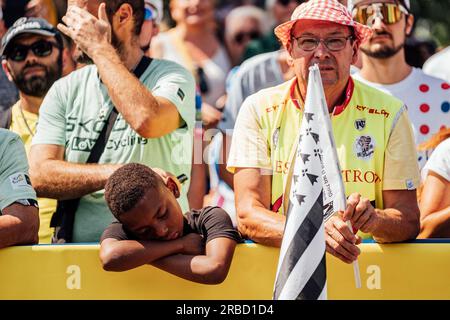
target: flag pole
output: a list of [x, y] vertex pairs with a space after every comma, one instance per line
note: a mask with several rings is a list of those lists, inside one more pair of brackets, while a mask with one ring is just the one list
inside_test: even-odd
[[[327, 126], [331, 132], [329, 131], [330, 141], [334, 147], [330, 149], [331, 153], [332, 162], [336, 163], [339, 169], [336, 173], [339, 177], [336, 181], [340, 190], [345, 190], [342, 178], [342, 174], [340, 168], [339, 160], [338, 158], [332, 130], [331, 121], [329, 115], [323, 120], [327, 122]], [[361, 288], [361, 279], [359, 265], [357, 260], [352, 263], [353, 267], [356, 288]], [[337, 203], [337, 211], [341, 210], [345, 210], [347, 201], [344, 191], [338, 196]], [[309, 69], [315, 71], [320, 81], [318, 80], [319, 90], [321, 90], [321, 94], [325, 99], [323, 86], [321, 79], [319, 68], [317, 64], [315, 64]], [[324, 98], [321, 104], [322, 109], [324, 116], [329, 114], [327, 103]], [[346, 223], [350, 231], [353, 232], [351, 221], [347, 221]]]
[[[353, 266], [354, 275], [355, 281], [355, 285], [357, 289], [360, 289], [361, 287], [361, 279], [359, 265], [357, 259], [355, 262], [354, 260], [352, 264]], [[353, 230], [352, 225], [350, 220], [349, 219], [346, 223], [351, 232], [353, 233]]]

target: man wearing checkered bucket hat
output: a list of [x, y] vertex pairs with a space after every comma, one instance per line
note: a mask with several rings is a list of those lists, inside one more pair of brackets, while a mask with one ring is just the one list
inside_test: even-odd
[[[332, 124], [347, 197], [347, 209], [325, 222], [327, 251], [348, 264], [356, 259], [360, 252], [357, 246], [363, 237], [372, 237], [379, 242], [396, 242], [415, 238], [419, 230], [419, 212], [415, 191], [419, 178], [412, 130], [403, 102], [352, 79], [350, 75], [350, 65], [356, 61], [359, 45], [372, 33], [369, 28], [354, 21], [345, 7], [335, 0], [311, 0], [298, 6], [289, 21], [277, 27], [275, 33], [290, 54], [290, 63], [296, 75], [292, 80], [278, 86], [260, 91], [244, 101], [236, 122], [227, 169], [234, 173], [234, 181], [238, 226], [243, 235], [259, 243], [274, 246], [281, 246], [287, 204], [282, 195], [289, 193], [290, 170], [297, 145], [296, 136], [300, 128], [310, 66], [318, 63]], [[349, 230], [346, 224], [347, 219], [351, 221], [356, 235]]]

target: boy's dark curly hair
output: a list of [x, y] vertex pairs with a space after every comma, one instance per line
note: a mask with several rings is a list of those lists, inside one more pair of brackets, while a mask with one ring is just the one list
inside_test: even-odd
[[144, 165], [136, 163], [131, 163], [125, 165], [113, 173], [107, 181], [105, 188], [105, 199], [114, 217], [120, 221], [120, 215], [133, 209], [150, 188], [157, 188], [163, 185], [162, 178], [150, 168]]

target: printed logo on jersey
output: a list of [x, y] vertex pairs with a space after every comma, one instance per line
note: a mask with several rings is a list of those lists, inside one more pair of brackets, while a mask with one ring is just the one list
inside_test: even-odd
[[380, 109], [369, 107], [358, 105], [357, 105], [356, 109], [360, 111], [367, 112], [370, 114], [376, 115], [380, 115], [385, 117], [386, 118], [390, 117], [390, 113], [384, 109]]
[[72, 141], [71, 149], [75, 151], [90, 152], [93, 148], [95, 144], [96, 140], [94, 139], [85, 138], [75, 137]]
[[343, 181], [347, 183], [349, 182], [358, 183], [367, 183], [365, 184], [381, 183], [382, 181], [380, 177], [376, 172], [372, 171], [364, 171], [353, 169], [345, 169], [347, 170], [342, 170], [342, 173]]
[[278, 108], [282, 106], [284, 104], [279, 104], [281, 105], [274, 105], [265, 109], [266, 113], [270, 113], [275, 112], [279, 109]]
[[184, 102], [185, 94], [181, 88], [179, 88], [177, 92], [177, 94], [180, 98], [182, 102], [183, 100]]
[[31, 183], [30, 179], [26, 174], [22, 173], [16, 173], [12, 175], [9, 178], [11, 186], [14, 190], [26, 187], [31, 187]]
[[405, 182], [407, 190], [415, 190], [416, 188], [413, 181], [410, 179], [406, 180]]
[[282, 174], [287, 174], [289, 171], [290, 166], [290, 162], [278, 161], [276, 161], [274, 165], [274, 169], [275, 173]]
[[359, 131], [361, 131], [365, 129], [366, 125], [366, 119], [357, 119], [355, 122], [355, 128]]
[[159, 86], [152, 90], [154, 92], [160, 89], [164, 90], [166, 92], [171, 92], [176, 93], [176, 94], [181, 101], [183, 102], [186, 96], [186, 94], [177, 84], [173, 83], [170, 83], [162, 87]]
[[[80, 119], [68, 117], [67, 128], [68, 132], [78, 132], [66, 143], [72, 151], [87, 152], [91, 152], [97, 140], [86, 136], [92, 136], [92, 132], [100, 133], [106, 124], [106, 120]], [[145, 145], [148, 143], [148, 139], [140, 137], [134, 132], [130, 130], [129, 134], [126, 133], [130, 128], [127, 122], [119, 114], [112, 130], [111, 137], [117, 137], [116, 133], [120, 133], [121, 138], [109, 139], [105, 149], [117, 151], [117, 150], [127, 148], [136, 145]]]
[[374, 154], [375, 145], [375, 141], [373, 137], [369, 136], [361, 136], [356, 139], [356, 141], [354, 145], [354, 150], [355, 152], [357, 157], [362, 160], [369, 160], [373, 158]]
[[99, 119], [103, 121], [105, 119], [106, 119], [107, 114], [108, 112], [108, 108], [106, 107], [102, 107], [99, 112]]
[[277, 128], [273, 134], [272, 138], [273, 150], [276, 150], [278, 145], [279, 139], [280, 128]]

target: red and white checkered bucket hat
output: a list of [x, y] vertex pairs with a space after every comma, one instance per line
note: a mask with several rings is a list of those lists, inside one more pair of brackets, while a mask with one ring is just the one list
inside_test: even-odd
[[303, 3], [296, 8], [291, 16], [291, 20], [282, 24], [275, 28], [274, 32], [285, 47], [291, 38], [291, 30], [295, 23], [300, 20], [315, 20], [326, 21], [352, 27], [354, 28], [357, 39], [360, 43], [369, 38], [372, 33], [371, 28], [354, 21], [350, 13], [345, 6], [335, 0], [310, 0]]

